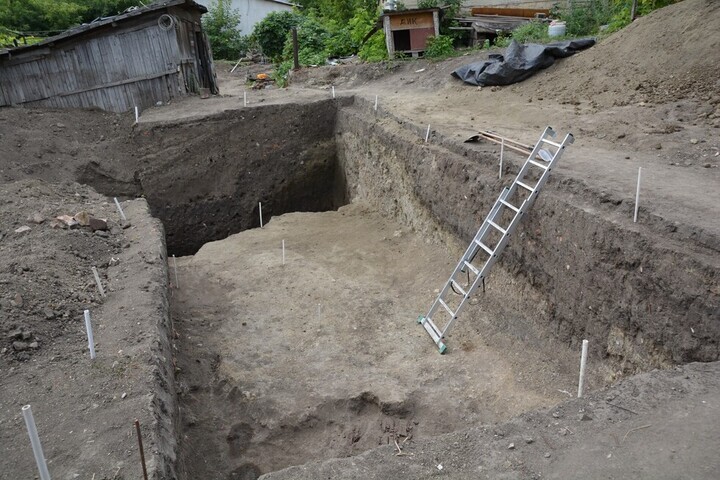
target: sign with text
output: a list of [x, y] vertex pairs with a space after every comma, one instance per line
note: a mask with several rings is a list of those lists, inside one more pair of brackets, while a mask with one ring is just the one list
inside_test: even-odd
[[393, 15], [390, 16], [390, 27], [392, 31], [403, 30], [426, 28], [434, 28], [433, 16], [432, 12], [423, 12], [421, 13], [413, 13]]

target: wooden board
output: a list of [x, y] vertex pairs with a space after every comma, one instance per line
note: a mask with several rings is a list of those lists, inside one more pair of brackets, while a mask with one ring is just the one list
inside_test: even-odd
[[510, 16], [530, 18], [535, 18], [537, 14], [544, 14], [545, 16], [549, 16], [551, 10], [547, 9], [514, 8], [506, 7], [475, 7], [471, 9], [471, 15], [491, 15]]
[[398, 14], [389, 15], [390, 21], [390, 28], [392, 31], [418, 29], [434, 28], [433, 16], [432, 12], [422, 12], [418, 13]]

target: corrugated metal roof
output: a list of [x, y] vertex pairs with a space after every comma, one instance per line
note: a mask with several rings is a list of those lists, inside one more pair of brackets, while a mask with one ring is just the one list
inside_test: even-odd
[[89, 23], [72, 28], [60, 34], [45, 39], [37, 43], [30, 45], [24, 45], [9, 49], [0, 49], [0, 57], [5, 56], [22, 53], [53, 44], [73, 37], [78, 36], [110, 24], [121, 22], [141, 16], [145, 14], [170, 7], [183, 5], [189, 8], [195, 8], [204, 13], [208, 11], [206, 7], [197, 3], [193, 0], [164, 0], [143, 7], [139, 7], [115, 16], [101, 18]]

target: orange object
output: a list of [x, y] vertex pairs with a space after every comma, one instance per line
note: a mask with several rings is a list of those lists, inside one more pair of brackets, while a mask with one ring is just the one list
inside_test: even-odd
[[259, 73], [261, 74], [257, 74], [256, 78], [258, 79], [256, 80], [267, 80], [269, 78], [267, 74], [263, 73]]

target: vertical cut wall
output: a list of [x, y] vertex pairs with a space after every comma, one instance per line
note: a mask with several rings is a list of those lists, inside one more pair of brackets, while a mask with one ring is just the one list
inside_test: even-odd
[[[601, 202], [601, 195], [562, 175], [562, 160], [490, 276], [510, 276], [520, 280], [513, 294], [520, 308], [563, 341], [577, 343], [583, 338], [589, 338], [595, 354], [612, 357], [625, 372], [682, 362], [718, 360], [719, 356], [720, 324], [720, 270], [717, 264], [717, 252], [704, 245], [661, 238], [656, 224], [633, 231], [609, 220], [609, 212], [626, 207]], [[465, 248], [500, 192], [518, 171], [516, 164], [501, 182], [497, 177], [497, 155], [492, 148], [486, 154], [440, 138], [436, 141], [449, 147], [423, 144], [419, 128], [397, 122], [377, 123], [369, 102], [358, 98], [354, 107], [339, 110], [336, 131], [340, 167], [345, 171], [349, 199], [367, 201], [384, 213], [390, 214], [433, 239], [452, 244], [455, 236]], [[575, 154], [571, 147], [565, 155]]]

